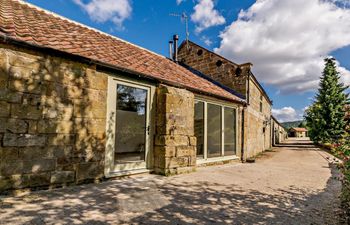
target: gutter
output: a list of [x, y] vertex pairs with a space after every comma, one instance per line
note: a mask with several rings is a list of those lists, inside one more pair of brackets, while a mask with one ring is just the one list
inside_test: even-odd
[[0, 32], [0, 37], [4, 38], [0, 42], [10, 44], [17, 45], [28, 48], [40, 49], [41, 51], [55, 54], [58, 56], [71, 58], [73, 60], [78, 60], [85, 63], [90, 64], [88, 65], [94, 64], [98, 67], [101, 67], [102, 71], [105, 68], [114, 70], [131, 75], [136, 75], [143, 78], [156, 82], [167, 84], [178, 88], [182, 88], [196, 93], [214, 97], [223, 100], [237, 103], [245, 105], [246, 103], [245, 101], [241, 101], [228, 98], [219, 95], [201, 91], [197, 89], [184, 86], [177, 83], [166, 80], [160, 78], [156, 78], [148, 74], [135, 71], [107, 63], [104, 63], [100, 61], [92, 59], [82, 56], [70, 53], [60, 50], [52, 48], [46, 47], [23, 41], [10, 37]]

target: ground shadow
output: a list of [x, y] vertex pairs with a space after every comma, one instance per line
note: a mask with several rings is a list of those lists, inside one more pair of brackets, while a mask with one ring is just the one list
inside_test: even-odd
[[265, 193], [258, 190], [244, 190], [235, 186], [211, 182], [175, 182], [170, 178], [155, 176], [144, 178], [134, 178], [110, 181], [95, 185], [87, 185], [80, 187], [73, 187], [52, 191], [43, 191], [27, 196], [14, 198], [3, 198], [0, 209], [0, 224], [45, 224], [49, 223], [72, 224], [337, 224], [338, 221], [334, 221], [338, 212], [334, 205], [336, 189], [340, 188], [339, 182], [336, 178], [339, 174], [335, 168], [331, 166], [333, 175], [328, 181], [325, 189], [321, 192], [308, 192], [292, 186], [287, 189], [274, 190], [273, 193]]

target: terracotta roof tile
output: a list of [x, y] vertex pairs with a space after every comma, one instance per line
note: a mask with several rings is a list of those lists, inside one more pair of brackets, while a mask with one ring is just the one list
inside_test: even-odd
[[199, 77], [185, 68], [177, 64], [162, 56], [137, 46], [120, 39], [85, 26], [18, 0], [0, 0], [0, 34], [22, 41], [37, 45], [62, 51], [112, 65], [120, 68], [124, 68], [137, 73], [142, 73], [148, 76], [159, 80], [165, 83], [174, 84], [200, 92], [204, 92], [232, 100], [241, 101], [243, 100], [216, 85], [203, 78]]
[[306, 128], [298, 127], [292, 127], [294, 128], [290, 128], [293, 129], [294, 131], [301, 132], [307, 132], [307, 129]]

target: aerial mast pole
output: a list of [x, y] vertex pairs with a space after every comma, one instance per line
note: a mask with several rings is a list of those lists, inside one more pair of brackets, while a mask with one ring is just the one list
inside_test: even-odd
[[185, 21], [186, 37], [186, 46], [188, 47], [189, 36], [188, 23], [188, 17], [186, 13], [184, 11], [181, 15], [179, 14], [173, 13], [169, 14], [170, 16], [179, 17], [181, 18], [181, 21]]

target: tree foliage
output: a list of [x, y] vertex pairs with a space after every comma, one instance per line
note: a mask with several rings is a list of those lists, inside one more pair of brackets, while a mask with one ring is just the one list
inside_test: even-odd
[[313, 141], [326, 143], [327, 142], [334, 143], [344, 135], [347, 123], [345, 119], [345, 106], [349, 103], [348, 94], [344, 93], [348, 87], [340, 82], [340, 75], [336, 68], [336, 64], [334, 58], [325, 58], [325, 67], [321, 77], [318, 91], [314, 102], [306, 112], [305, 117], [310, 137]]

